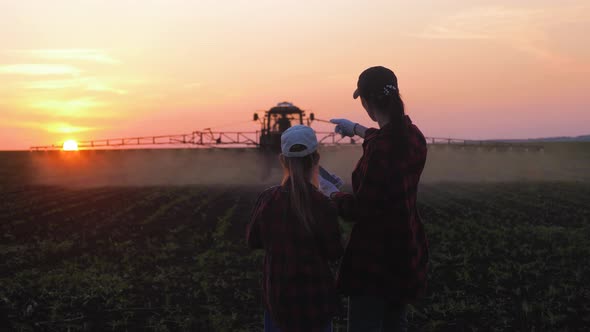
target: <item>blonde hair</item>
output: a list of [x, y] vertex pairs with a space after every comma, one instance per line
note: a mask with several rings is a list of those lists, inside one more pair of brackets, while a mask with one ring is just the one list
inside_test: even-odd
[[[316, 151], [304, 157], [287, 157], [281, 155], [283, 165], [289, 172], [289, 180], [291, 184], [290, 193], [290, 207], [293, 212], [306, 229], [311, 232], [313, 228], [314, 222], [311, 206], [311, 191], [310, 184], [312, 179], [314, 166], [318, 164], [319, 160], [319, 155]], [[306, 146], [295, 144], [290, 150], [295, 153], [298, 150], [304, 150]]]

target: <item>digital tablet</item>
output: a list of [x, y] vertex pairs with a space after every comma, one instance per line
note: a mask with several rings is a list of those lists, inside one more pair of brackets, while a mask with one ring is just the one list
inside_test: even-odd
[[327, 180], [333, 184], [337, 187], [339, 187], [343, 184], [341, 180], [336, 178], [329, 172], [321, 166], [319, 166], [319, 173], [321, 177]]

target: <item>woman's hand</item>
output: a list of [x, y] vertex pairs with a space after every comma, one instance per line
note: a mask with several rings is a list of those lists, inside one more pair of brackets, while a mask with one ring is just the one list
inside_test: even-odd
[[367, 128], [359, 124], [346, 119], [331, 119], [330, 122], [336, 125], [335, 132], [344, 136], [353, 137], [357, 135], [363, 138], [365, 137], [365, 132]]
[[354, 129], [354, 128], [357, 124], [349, 120], [345, 119], [331, 119], [330, 122], [334, 124], [336, 124], [335, 131], [335, 132], [344, 136], [352, 137], [355, 136]]

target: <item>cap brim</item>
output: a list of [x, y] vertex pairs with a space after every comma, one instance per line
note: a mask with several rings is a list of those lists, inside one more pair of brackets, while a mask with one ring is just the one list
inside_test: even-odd
[[353, 99], [357, 99], [359, 97], [360, 93], [358, 88], [354, 91], [353, 95]]

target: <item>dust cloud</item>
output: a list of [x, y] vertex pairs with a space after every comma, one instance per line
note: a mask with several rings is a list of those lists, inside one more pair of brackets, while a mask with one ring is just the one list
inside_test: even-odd
[[278, 160], [276, 156], [263, 155], [254, 149], [139, 149], [137, 150], [100, 150], [67, 152], [63, 151], [41, 152], [32, 152], [32, 180], [33, 184], [52, 185], [59, 185], [79, 187], [110, 186], [192, 185], [248, 185], [270, 183], [282, 174], [278, 167]]
[[[590, 182], [590, 143], [546, 143], [542, 151], [520, 149], [506, 150], [489, 150], [485, 148], [465, 147], [442, 144], [429, 145], [427, 161], [421, 180], [424, 183], [449, 182], [503, 182], [526, 181], [583, 181]], [[342, 176], [349, 182], [351, 173], [362, 153], [361, 148], [335, 147], [329, 149], [322, 154], [322, 160], [329, 169]]]
[[532, 181], [536, 182], [555, 181], [590, 181], [590, 144], [584, 143], [546, 143], [542, 151], [520, 149], [508, 150], [493, 150], [470, 148], [459, 148], [446, 145], [438, 145], [430, 146], [428, 159], [422, 178], [422, 182], [501, 182]]
[[[277, 155], [266, 155], [255, 149], [148, 149], [142, 150], [103, 150], [68, 152], [59, 151], [47, 152], [22, 152], [30, 156], [29, 179], [34, 184], [73, 186], [79, 187], [110, 186], [191, 185], [256, 185], [267, 186], [279, 183], [282, 173]], [[463, 149], [444, 145], [430, 145], [427, 162], [421, 182], [499, 182], [522, 181], [590, 181], [590, 143], [549, 143], [542, 152], [518, 150], [512, 151], [492, 151], [470, 148]], [[320, 148], [321, 163], [324, 167], [343, 178], [350, 185], [350, 175], [362, 153], [361, 146], [333, 146]]]

